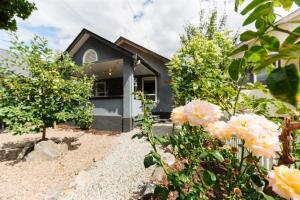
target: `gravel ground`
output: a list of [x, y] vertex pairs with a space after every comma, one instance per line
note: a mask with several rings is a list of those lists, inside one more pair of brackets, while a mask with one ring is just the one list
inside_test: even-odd
[[144, 169], [143, 160], [145, 155], [150, 152], [150, 147], [148, 143], [141, 139], [131, 139], [132, 135], [138, 131], [136, 130], [128, 133], [122, 133], [113, 143], [113, 149], [109, 155], [101, 161], [96, 162], [94, 166], [89, 171], [85, 172], [81, 178], [77, 178], [77, 182], [79, 182], [80, 188], [78, 185], [66, 196], [61, 199], [68, 200], [121, 200], [136, 199], [137, 195], [144, 184], [149, 181], [153, 168]]
[[[78, 148], [64, 154], [56, 160], [52, 161], [36, 161], [20, 162], [16, 164], [12, 164], [12, 162], [0, 162], [0, 200], [36, 200], [43, 199], [48, 193], [59, 189], [68, 187], [75, 177], [80, 171], [89, 169], [92, 164], [102, 159], [110, 153], [112, 141], [119, 137], [108, 134], [101, 135], [86, 134], [81, 131], [74, 131], [71, 129], [49, 129], [47, 135], [48, 138], [55, 137], [78, 137], [78, 141], [76, 143]], [[0, 143], [12, 142], [16, 142], [22, 140], [26, 140], [40, 137], [40, 134], [34, 134], [19, 136], [13, 136], [10, 134], [0, 134]]]

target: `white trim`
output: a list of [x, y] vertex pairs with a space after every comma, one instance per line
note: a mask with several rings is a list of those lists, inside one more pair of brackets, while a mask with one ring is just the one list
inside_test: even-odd
[[157, 92], [157, 77], [156, 76], [153, 76], [149, 77], [143, 77], [142, 80], [142, 91], [144, 94], [144, 80], [154, 80], [155, 82], [155, 94], [146, 94], [149, 95], [155, 95], [155, 101], [156, 103], [158, 98], [157, 95], [158, 97]]
[[85, 64], [90, 63], [85, 61], [86, 59], [87, 54], [91, 52], [93, 52], [94, 53], [96, 57], [95, 61], [91, 62], [92, 63], [98, 61], [98, 56], [97, 52], [93, 49], [88, 49], [88, 51], [87, 49], [83, 55], [82, 60], [82, 64]]
[[[96, 82], [95, 85], [95, 97], [106, 97], [107, 96], [106, 87], [106, 82], [102, 81], [100, 82]], [[98, 89], [97, 85], [99, 84], [102, 84], [104, 87], [104, 95], [98, 95], [97, 87]]]

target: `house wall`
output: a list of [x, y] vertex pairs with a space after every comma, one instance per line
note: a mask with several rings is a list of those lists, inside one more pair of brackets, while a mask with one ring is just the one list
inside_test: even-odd
[[77, 65], [82, 65], [82, 62], [83, 56], [86, 51], [86, 50], [91, 49], [95, 50], [97, 52], [98, 60], [99, 61], [105, 61], [115, 59], [122, 59], [125, 57], [131, 59], [126, 55], [107, 45], [92, 37], [89, 37], [85, 43], [80, 47], [78, 51], [74, 54], [73, 59]]
[[112, 88], [112, 87], [117, 86], [116, 90], [113, 89], [109, 91], [113, 94], [120, 94], [124, 95], [117, 99], [115, 98], [92, 98], [91, 101], [95, 106], [94, 111], [94, 116], [93, 127], [102, 130], [112, 130], [123, 131], [123, 132], [132, 130], [133, 126], [132, 103], [133, 99], [132, 95], [133, 91], [133, 64], [131, 56], [127, 54], [123, 53], [110, 45], [97, 39], [91, 36], [78, 50], [73, 56], [73, 60], [79, 65], [82, 65], [82, 59], [84, 54], [86, 50], [91, 49], [95, 50], [97, 53], [99, 63], [100, 62], [116, 59], [123, 59], [123, 76], [121, 79], [109, 80], [107, 85]]
[[[173, 102], [172, 93], [172, 89], [170, 83], [170, 78], [167, 70], [166, 63], [158, 59], [151, 55], [141, 51], [130, 45], [126, 44], [122, 44], [122, 47], [138, 54], [150, 64], [160, 75], [158, 78], [157, 84], [158, 94], [158, 104], [156, 108], [154, 108], [153, 112], [154, 114], [158, 114], [163, 118], [169, 118], [170, 113], [172, 110]], [[137, 80], [140, 81], [142, 80]]]
[[91, 102], [94, 106], [94, 116], [104, 115], [105, 116], [123, 116], [123, 99], [121, 98], [114, 99], [108, 98], [107, 99], [103, 98], [99, 98], [95, 97], [97, 98], [93, 98], [90, 100]]

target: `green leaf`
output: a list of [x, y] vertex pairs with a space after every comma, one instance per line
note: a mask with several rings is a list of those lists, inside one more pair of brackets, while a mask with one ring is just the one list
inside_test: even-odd
[[153, 152], [149, 154], [144, 158], [144, 167], [147, 168], [148, 168], [153, 165], [158, 164], [159, 164], [159, 160], [160, 158], [158, 154], [154, 152]]
[[207, 157], [209, 154], [207, 151], [205, 151], [201, 153], [199, 157], [202, 159]]
[[154, 190], [154, 194], [158, 197], [160, 197], [162, 199], [167, 199], [168, 197], [169, 192], [168, 188], [163, 187], [159, 185], [157, 185]]
[[188, 183], [190, 180], [189, 176], [188, 176], [184, 174], [179, 174], [178, 176], [178, 180], [184, 184]]
[[257, 175], [255, 174], [251, 176], [251, 180], [256, 184], [256, 186], [260, 187], [264, 186], [264, 181]]
[[246, 44], [243, 45], [235, 49], [229, 56], [232, 56], [244, 51], [248, 50], [248, 45]]
[[245, 41], [247, 41], [257, 37], [258, 35], [258, 33], [257, 32], [249, 31], [251, 30], [243, 32], [240, 36], [240, 40], [244, 42]]
[[300, 6], [300, 0], [294, 0], [295, 3], [299, 6]]
[[235, 0], [235, 11], [237, 11], [239, 6], [245, 1], [243, 0]]
[[297, 96], [299, 92], [299, 73], [296, 65], [295, 64], [291, 64], [289, 65], [288, 65], [283, 68], [278, 68], [272, 71], [270, 74], [267, 79], [267, 85], [271, 93], [274, 97], [278, 99], [289, 103], [295, 106], [297, 105]]
[[270, 1], [268, 0], [254, 0], [246, 6], [241, 13], [243, 15], [247, 14], [247, 13], [259, 5], [267, 1]]
[[216, 177], [214, 173], [208, 170], [206, 170], [202, 172], [202, 175], [204, 183], [209, 186], [213, 185], [216, 181]]
[[260, 62], [266, 59], [268, 55], [268, 54], [265, 48], [261, 46], [256, 45], [256, 46], [251, 47], [251, 49], [246, 52], [245, 55], [249, 60], [249, 61], [254, 62]]
[[278, 51], [280, 46], [280, 41], [274, 36], [265, 35], [260, 38], [261, 43], [264, 47], [265, 48], [269, 50], [270, 51]]
[[249, 25], [250, 24], [258, 19], [263, 16], [265, 16], [272, 12], [273, 10], [272, 3], [267, 3], [263, 4], [256, 8], [246, 19], [243, 24], [243, 26]]
[[291, 0], [280, 0], [280, 2], [285, 10], [288, 10], [286, 11], [290, 10], [291, 6], [292, 8], [293, 1]]
[[285, 45], [279, 48], [279, 53], [274, 55], [270, 56], [271, 57], [262, 62], [260, 67], [257, 68], [263, 68], [266, 66], [270, 66], [268, 65], [272, 64], [278, 60], [299, 59], [300, 51], [300, 45], [294, 44], [285, 44]]
[[240, 72], [242, 67], [244, 63], [244, 60], [242, 59], [236, 59], [234, 60], [233, 60], [228, 69], [228, 72], [231, 78], [236, 81], [239, 79], [239, 72]]
[[216, 151], [215, 151], [210, 154], [216, 159], [221, 162], [224, 162], [224, 159], [220, 152]]
[[276, 200], [274, 198], [270, 196], [265, 194], [264, 192], [260, 191], [259, 192], [265, 199], [266, 200]]
[[[283, 44], [283, 46], [287, 44], [292, 44], [296, 42], [297, 42], [297, 41], [299, 38], [299, 36], [297, 36], [290, 34], [286, 39]], [[298, 27], [291, 32], [295, 33], [300, 34], [300, 26]]]

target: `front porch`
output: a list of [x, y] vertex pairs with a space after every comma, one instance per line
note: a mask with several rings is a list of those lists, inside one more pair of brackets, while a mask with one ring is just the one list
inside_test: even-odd
[[157, 101], [157, 82], [158, 74], [145, 63], [137, 59], [136, 63], [129, 62], [124, 59], [112, 59], [110, 60], [102, 61], [93, 63], [86, 71], [87, 74], [95, 76], [95, 82], [91, 99], [91, 101], [94, 106], [94, 113], [93, 128], [101, 130], [107, 130], [125, 132], [132, 130], [133, 126], [133, 120], [141, 111], [141, 102], [133, 96], [134, 91], [142, 91], [150, 98], [155, 101]]

